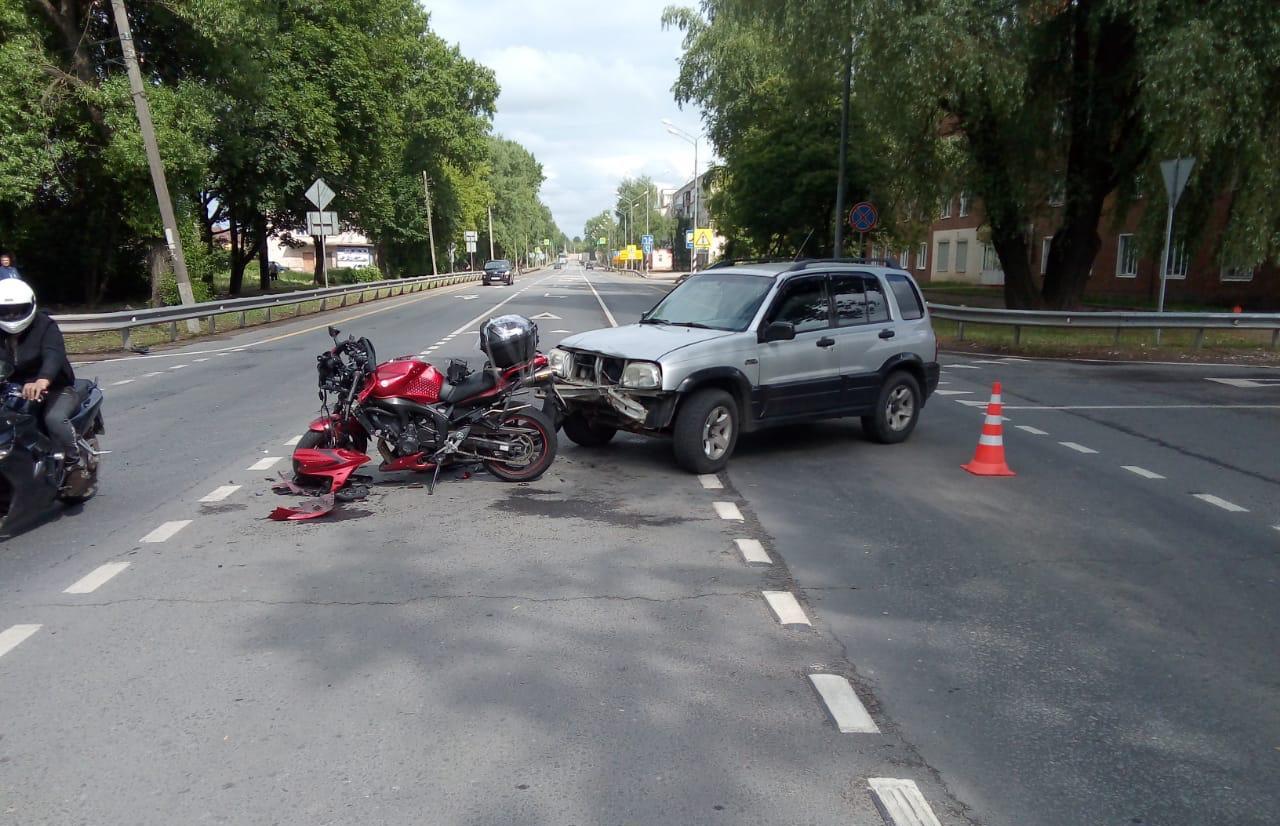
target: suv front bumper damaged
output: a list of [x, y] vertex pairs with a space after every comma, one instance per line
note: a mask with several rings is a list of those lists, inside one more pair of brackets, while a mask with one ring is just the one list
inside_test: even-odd
[[591, 354], [575, 353], [570, 379], [556, 378], [553, 387], [566, 413], [581, 411], [591, 417], [604, 419], [621, 428], [634, 431], [663, 429], [668, 426], [675, 406], [675, 392], [659, 390], [641, 390], [623, 387], [619, 382], [625, 362], [621, 359]]

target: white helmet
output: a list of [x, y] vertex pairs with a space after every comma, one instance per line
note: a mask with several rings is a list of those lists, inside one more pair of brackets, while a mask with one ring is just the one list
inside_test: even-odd
[[27, 283], [17, 278], [0, 279], [0, 329], [11, 335], [21, 334], [32, 322], [36, 313], [35, 293]]

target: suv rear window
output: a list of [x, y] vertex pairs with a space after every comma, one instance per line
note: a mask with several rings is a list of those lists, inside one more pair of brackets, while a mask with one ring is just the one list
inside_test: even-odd
[[903, 320], [912, 320], [922, 318], [924, 314], [922, 301], [918, 293], [908, 277], [903, 275], [887, 274], [886, 278], [895, 296]]

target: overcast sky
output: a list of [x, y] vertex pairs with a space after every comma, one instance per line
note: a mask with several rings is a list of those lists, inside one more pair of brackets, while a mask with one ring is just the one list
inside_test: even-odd
[[[495, 121], [496, 132], [520, 142], [541, 161], [547, 179], [541, 192], [562, 231], [571, 237], [581, 235], [586, 219], [613, 205], [615, 188], [624, 177], [649, 174], [660, 188], [675, 188], [693, 178], [693, 147], [667, 133], [660, 120], [667, 118], [688, 131], [698, 132], [700, 124], [696, 110], [677, 108], [670, 90], [676, 75], [682, 33], [661, 29], [661, 10], [674, 0], [623, 0], [611, 3], [581, 0], [421, 0], [431, 16], [431, 27], [448, 41], [459, 43], [464, 54], [494, 70], [501, 88]], [[705, 168], [707, 150], [699, 146], [699, 164]]]

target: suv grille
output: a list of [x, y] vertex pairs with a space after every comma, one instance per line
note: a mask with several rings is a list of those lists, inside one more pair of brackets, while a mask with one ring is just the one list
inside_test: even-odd
[[615, 385], [619, 383], [626, 363], [624, 359], [599, 355], [591, 353], [574, 352], [570, 376], [570, 380], [577, 383], [600, 385]]

